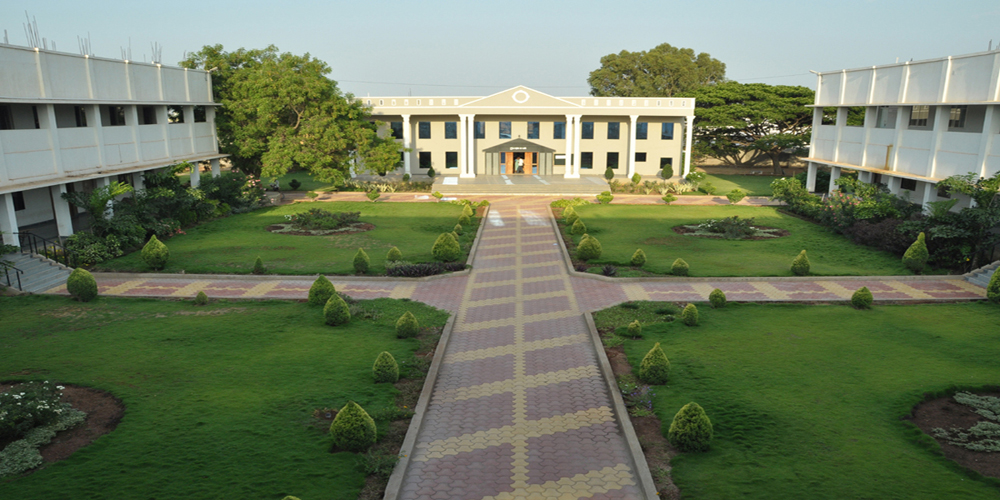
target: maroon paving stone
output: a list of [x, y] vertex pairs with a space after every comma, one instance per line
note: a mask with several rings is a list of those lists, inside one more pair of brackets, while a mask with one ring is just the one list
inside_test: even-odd
[[[903, 300], [912, 299], [913, 297], [903, 292], [896, 291], [892, 292], [885, 292], [881, 291], [876, 294], [872, 294], [875, 300]], [[842, 298], [839, 300], [843, 300]]]
[[498, 256], [485, 259], [481, 259], [477, 256], [474, 261], [474, 266], [478, 269], [482, 270], [498, 268], [509, 267], [516, 265], [516, 256]]
[[544, 242], [550, 245], [556, 241], [554, 236], [550, 231], [548, 234], [542, 233], [535, 235], [522, 235], [521, 240], [523, 244], [532, 243], [540, 243]]
[[[710, 283], [710, 286], [721, 289], [726, 293], [741, 291], [753, 292], [757, 290], [752, 283], [744, 282], [723, 282], [721, 283]], [[646, 285], [647, 289], [656, 285]]]
[[544, 266], [525, 268], [522, 271], [522, 278], [530, 278], [556, 276], [561, 276], [563, 272], [561, 265], [548, 265]]
[[828, 290], [819, 283], [815, 282], [795, 281], [775, 281], [770, 283], [774, 288], [783, 291], [794, 292], [828, 292]]
[[955, 283], [947, 281], [904, 281], [903, 283], [915, 289], [923, 291], [966, 291]]
[[426, 442], [454, 437], [506, 426], [513, 424], [513, 394], [509, 392], [479, 398], [454, 401], [444, 401], [433, 397], [424, 418], [424, 425], [422, 429], [422, 441]]
[[516, 304], [512, 303], [506, 303], [508, 304], [489, 305], [470, 307], [466, 310], [465, 317], [460, 319], [466, 323], [478, 323], [488, 321], [514, 318], [516, 314]]
[[550, 297], [535, 299], [524, 302], [523, 307], [523, 312], [525, 316], [562, 311], [567, 311], [571, 309], [570, 305], [569, 298], [564, 296], [558, 296], [556, 297]]
[[630, 463], [623, 438], [616, 422], [612, 421], [581, 428], [528, 439], [528, 475], [530, 483], [539, 484], [593, 471], [615, 466], [621, 463]]
[[605, 382], [602, 376], [597, 375], [590, 377], [526, 389], [527, 405], [527, 419], [536, 420], [601, 407], [611, 407], [611, 401], [607, 394]]
[[585, 366], [593, 366], [597, 364], [596, 356], [588, 339], [583, 339], [579, 343], [562, 346], [529, 351], [524, 354], [525, 362], [525, 375], [533, 375]]
[[516, 270], [504, 270], [502, 271], [487, 271], [476, 274], [474, 283], [479, 284], [501, 281], [517, 280], [517, 274]]
[[528, 322], [524, 323], [523, 328], [524, 336], [524, 340], [529, 342], [533, 341], [544, 340], [587, 332], [586, 323], [582, 316]]
[[517, 245], [504, 245], [502, 246], [492, 246], [481, 248], [477, 250], [477, 258], [482, 257], [499, 256], [503, 256], [516, 253], [517, 249]]
[[840, 281], [836, 282], [833, 282], [839, 285], [850, 291], [854, 291], [863, 287], [868, 287], [870, 291], [874, 292], [879, 291], [893, 291], [896, 289], [887, 283], [877, 281]]
[[[772, 299], [762, 292], [755, 291], [753, 292], [731, 291], [726, 291], [727, 300], [732, 301], [742, 301], [746, 302], [753, 301], [771, 301]], [[838, 299], [835, 295], [831, 294], [830, 299]]]
[[411, 461], [409, 469], [401, 489], [401, 498], [423, 500], [442, 498], [447, 500], [470, 499], [480, 499], [487, 496], [494, 496], [500, 493], [513, 491], [511, 478], [512, 446], [506, 444], [486, 449], [473, 451], [424, 462]]
[[447, 347], [447, 353], [454, 353], [467, 351], [513, 344], [515, 341], [515, 333], [516, 329], [514, 325], [506, 325], [508, 326], [492, 327], [470, 331], [454, 331]]
[[442, 364], [438, 377], [438, 381], [435, 390], [445, 390], [507, 380], [514, 377], [514, 355], [507, 355], [470, 361], [449, 362], [446, 356], [446, 362]]
[[520, 247], [520, 252], [524, 253], [531, 252], [543, 252], [550, 253], [554, 255], [561, 256], [557, 246], [551, 240], [546, 242], [534, 243], [523, 243]]
[[475, 301], [479, 301], [489, 299], [505, 298], [514, 297], [516, 294], [516, 285], [510, 284], [512, 285], [503, 285], [477, 288], [473, 289], [470, 294], [470, 300]]
[[[701, 301], [705, 299], [700, 293], [695, 292], [679, 293], [675, 292], [671, 293], [661, 292], [649, 292], [650, 298], [652, 300], [680, 302], [690, 302]], [[768, 297], [762, 293], [760, 295], [766, 299]]]
[[565, 290], [565, 281], [561, 278], [557, 279], [523, 283], [522, 288], [522, 293], [525, 295], [531, 295], [545, 293], [559, 292]]
[[[522, 256], [522, 263], [527, 265], [534, 264], [538, 264], [550, 262], [561, 262], [562, 258], [559, 254], [554, 252], [550, 253], [533, 255], [526, 255]], [[525, 270], [526, 272], [531, 268]]]

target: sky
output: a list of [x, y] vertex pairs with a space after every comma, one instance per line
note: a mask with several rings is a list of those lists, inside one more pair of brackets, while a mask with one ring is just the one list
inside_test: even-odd
[[162, 64], [176, 65], [186, 54], [219, 43], [228, 50], [276, 45], [282, 52], [307, 53], [326, 62], [341, 90], [360, 96], [443, 96], [488, 95], [520, 84], [556, 96], [588, 95], [587, 74], [600, 67], [600, 57], [617, 52], [649, 50], [662, 43], [706, 52], [727, 65], [726, 77], [740, 82], [815, 87], [817, 78], [808, 71], [828, 71], [981, 52], [1000, 45], [1000, 0], [920, 0], [760, 1], [734, 0], [676, 2], [665, 0], [574, 1], [374, 0], [348, 2], [336, 0], [173, 0], [166, 2], [51, 0], [3, 0], [0, 4], [0, 30], [6, 30], [10, 44], [26, 46], [25, 10], [37, 24], [39, 34], [63, 52], [79, 53], [77, 37], [88, 38], [95, 57], [121, 58], [122, 48], [131, 47], [133, 60], [151, 60], [153, 42], [162, 46]]

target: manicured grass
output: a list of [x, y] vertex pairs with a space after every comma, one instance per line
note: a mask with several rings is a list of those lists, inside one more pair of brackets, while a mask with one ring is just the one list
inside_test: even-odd
[[0, 498], [37, 499], [66, 498], [248, 498], [279, 499], [285, 497], [355, 499], [364, 481], [351, 453], [331, 454], [328, 433], [312, 426], [314, 408], [339, 408], [352, 399], [370, 411], [391, 406], [398, 391], [390, 384], [373, 384], [371, 366], [380, 351], [389, 351], [401, 362], [412, 359], [419, 340], [396, 340], [393, 323], [406, 310], [412, 311], [424, 326], [443, 326], [448, 314], [418, 303], [386, 299], [360, 302], [362, 306], [382, 312], [380, 320], [357, 320], [339, 328], [324, 326], [321, 310], [299, 302], [216, 302], [200, 308], [188, 302], [102, 298], [86, 304], [55, 296], [2, 298], [0, 338], [0, 381], [38, 379], [89, 386], [108, 391], [122, 400], [127, 410], [117, 429], [67, 459], [31, 475], [0, 483]]
[[[288, 173], [278, 178], [281, 191], [313, 191], [330, 190], [335, 186], [331, 183], [321, 182], [314, 179], [311, 173], [306, 171], [297, 171]], [[292, 179], [298, 180], [301, 184], [298, 189], [293, 190], [289, 184]], [[271, 178], [265, 178], [265, 185], [270, 186], [273, 181]]]
[[926, 392], [942, 391], [951, 386], [995, 385], [1000, 378], [1000, 308], [984, 303], [942, 305], [878, 306], [867, 312], [843, 306], [732, 304], [718, 311], [700, 304], [701, 325], [689, 328], [679, 321], [645, 326], [643, 339], [624, 343], [629, 361], [635, 370], [654, 342], [660, 342], [671, 363], [670, 383], [655, 389], [654, 410], [662, 422], [664, 436], [677, 410], [691, 401], [705, 408], [716, 433], [709, 453], [679, 455], [672, 460], [672, 474], [685, 499], [813, 499], [998, 498], [1000, 488], [972, 478], [932, 450], [937, 447], [913, 426], [901, 420]]
[[[681, 258], [690, 264], [690, 276], [791, 276], [790, 264], [802, 249], [807, 249], [813, 275], [902, 275], [911, 274], [902, 264], [899, 257], [855, 244], [823, 227], [780, 213], [773, 207], [719, 206], [616, 205], [582, 205], [575, 209], [586, 225], [589, 234], [599, 240], [603, 249], [602, 257], [592, 263], [626, 265], [637, 248], [643, 249], [647, 256], [646, 270], [655, 273], [669, 273], [674, 259]], [[697, 224], [709, 219], [719, 219], [735, 215], [744, 218], [755, 217], [755, 224], [789, 230], [790, 236], [765, 240], [724, 240], [681, 235], [673, 231], [673, 226]]]
[[[772, 192], [770, 185], [772, 181], [779, 177], [767, 175], [719, 175], [707, 174], [705, 181], [711, 183], [716, 189], [715, 195], [724, 196], [734, 189], [739, 188], [748, 196], [770, 196]], [[697, 191], [684, 194], [686, 195], [704, 195], [704, 193]]]
[[[462, 211], [462, 206], [445, 203], [418, 203], [310, 202], [268, 208], [215, 220], [185, 230], [186, 234], [175, 236], [165, 241], [170, 251], [170, 258], [164, 272], [250, 274], [255, 258], [260, 255], [270, 274], [308, 275], [320, 273], [329, 274], [354, 274], [353, 258], [359, 248], [364, 248], [371, 260], [370, 274], [384, 274], [385, 255], [392, 246], [400, 247], [404, 260], [411, 262], [433, 262], [431, 251], [434, 242], [441, 233], [452, 231]], [[268, 225], [286, 223], [285, 215], [304, 212], [312, 208], [323, 208], [334, 212], [361, 211], [361, 221], [374, 224], [376, 229], [361, 233], [327, 236], [302, 236], [271, 233], [265, 229]], [[148, 268], [142, 261], [140, 252], [136, 252], [99, 264], [96, 269], [108, 271], [147, 272]], [[466, 228], [459, 240], [466, 254], [471, 247], [477, 227]]]

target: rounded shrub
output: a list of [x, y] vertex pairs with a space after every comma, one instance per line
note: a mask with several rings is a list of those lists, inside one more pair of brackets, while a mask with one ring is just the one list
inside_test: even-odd
[[411, 175], [407, 173], [402, 176], [402, 181], [405, 182], [409, 182], [411, 178]]
[[349, 322], [351, 318], [351, 314], [347, 304], [339, 294], [334, 293], [328, 300], [324, 307], [323, 311], [326, 324], [333, 326], [344, 324]]
[[194, 305], [202, 306], [208, 304], [208, 298], [204, 291], [199, 291], [194, 300]]
[[584, 234], [576, 248], [576, 257], [580, 260], [586, 261], [599, 258], [602, 253], [602, 249], [601, 245], [597, 239], [586, 234]]
[[98, 289], [95, 278], [89, 271], [81, 268], [77, 268], [67, 277], [66, 287], [71, 296], [77, 300], [83, 302], [89, 302], [98, 296]]
[[398, 381], [399, 377], [399, 368], [397, 363], [391, 353], [383, 351], [378, 356], [373, 366], [373, 374], [375, 383], [394, 383]]
[[333, 284], [324, 276], [320, 275], [314, 282], [310, 288], [308, 295], [308, 304], [315, 306], [324, 306], [336, 292]]
[[668, 205], [677, 200], [677, 197], [673, 194], [667, 193], [669, 194], [665, 194], [661, 199], [665, 202], [664, 203]]
[[435, 259], [440, 261], [449, 262], [458, 260], [461, 256], [461, 249], [459, 243], [452, 233], [442, 233], [435, 242], [432, 248], [432, 254]]
[[563, 219], [566, 224], [571, 225], [575, 223], [579, 216], [575, 210], [572, 206], [567, 206], [563, 211], [561, 215]]
[[630, 262], [632, 266], [638, 267], [642, 267], [646, 262], [646, 255], [642, 249], [637, 249], [631, 258]]
[[861, 287], [852, 294], [851, 301], [852, 306], [858, 309], [869, 309], [873, 303], [873, 295], [867, 287]]
[[740, 201], [745, 198], [746, 194], [741, 190], [739, 188], [735, 188], [729, 192], [726, 196], [731, 204], [736, 204]]
[[689, 326], [697, 326], [699, 322], [699, 314], [697, 308], [694, 304], [690, 303], [684, 307], [681, 313], [681, 318], [684, 323]]
[[253, 266], [252, 273], [256, 275], [261, 275], [266, 272], [266, 268], [263, 264], [261, 257], [258, 256], [255, 261]]
[[352, 401], [346, 404], [337, 414], [330, 427], [330, 433], [336, 447], [344, 450], [356, 452], [364, 451], [376, 442], [376, 428], [374, 420], [360, 405]]
[[1000, 269], [995, 270], [987, 286], [987, 297], [990, 302], [1000, 304]]
[[464, 229], [462, 225], [457, 223], [454, 227], [452, 232], [457, 234], [459, 235], [463, 234]]
[[290, 495], [285, 497], [281, 500], [300, 500], [298, 497], [290, 496]]
[[902, 258], [903, 265], [916, 274], [920, 273], [926, 265], [929, 255], [928, 249], [925, 240], [925, 235], [922, 231], [918, 236], [917, 240], [907, 249]]
[[610, 191], [604, 191], [595, 197], [599, 203], [604, 205], [609, 204], [613, 201], [614, 197]]
[[458, 219], [458, 223], [464, 226], [470, 225], [471, 224], [471, 220], [469, 216], [468, 216], [463, 213]]
[[721, 289], [716, 288], [710, 293], [709, 298], [711, 304], [713, 308], [721, 308], [726, 306], [727, 300], [725, 293]]
[[616, 176], [613, 168], [609, 167], [605, 170], [604, 176], [606, 180], [611, 181]]
[[584, 222], [579, 218], [573, 223], [571, 229], [571, 234], [578, 235], [584, 234], [587, 232], [587, 228]]
[[400, 250], [396, 246], [394, 246], [387, 251], [386, 260], [391, 262], [396, 261], [401, 261], [403, 258]]
[[635, 172], [631, 178], [631, 182], [634, 184], [639, 184], [641, 181], [641, 175]]
[[164, 268], [169, 258], [169, 250], [165, 244], [159, 241], [154, 234], [143, 248], [141, 252], [141, 256], [144, 263], [151, 268], [155, 270], [160, 270]]
[[650, 384], [657, 385], [661, 385], [667, 383], [669, 377], [670, 365], [669, 361], [662, 349], [658, 341], [649, 352], [645, 355], [640, 364], [639, 375], [640, 379]]
[[353, 259], [353, 266], [355, 270], [356, 274], [366, 274], [370, 266], [370, 259], [366, 252], [360, 247]]
[[411, 338], [418, 335], [420, 328], [419, 323], [415, 316], [409, 311], [405, 311], [397, 321], [395, 326], [396, 328], [396, 333], [398, 338]]
[[627, 335], [632, 338], [642, 338], [642, 328], [641, 324], [639, 320], [635, 320], [629, 324], [627, 328]]
[[470, 205], [467, 204], [463, 206], [462, 214], [470, 218], [474, 216], [474, 211]]
[[794, 258], [791, 264], [791, 272], [797, 276], [805, 276], [809, 274], [810, 268], [810, 263], [805, 250], [802, 250], [798, 256]]
[[710, 420], [702, 407], [692, 401], [680, 409], [675, 416], [668, 431], [668, 441], [678, 450], [684, 452], [700, 452], [708, 450], [713, 436], [713, 428]]
[[689, 272], [689, 266], [682, 258], [677, 258], [673, 263], [671, 269], [671, 274], [678, 276], [688, 276]]

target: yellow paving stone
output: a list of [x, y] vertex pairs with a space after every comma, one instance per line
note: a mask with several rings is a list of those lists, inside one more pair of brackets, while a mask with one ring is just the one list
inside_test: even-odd
[[622, 289], [629, 301], [646, 301], [650, 300], [649, 294], [641, 283], [626, 283], [621, 285]]
[[751, 285], [772, 300], [788, 300], [788, 294], [785, 292], [774, 287], [771, 283], [765, 282], [756, 282]]
[[257, 284], [242, 294], [242, 297], [262, 297], [267, 293], [271, 291], [278, 286], [279, 282], [275, 281], [265, 281]]
[[412, 298], [412, 296], [416, 289], [416, 284], [403, 284], [401, 285], [396, 285], [390, 293], [389, 298], [396, 299]]
[[110, 288], [103, 292], [103, 295], [118, 295], [123, 294], [141, 285], [148, 280], [131, 280], [123, 283]]
[[[900, 281], [889, 281], [885, 283], [897, 290], [898, 291], [917, 299], [929, 299], [934, 297], [922, 291], [912, 287], [905, 283]], [[877, 298], [877, 292], [875, 292], [875, 298]]]
[[198, 294], [197, 293], [203, 290], [212, 281], [204, 280], [196, 280], [180, 288], [171, 294], [171, 296], [178, 297], [191, 297]]
[[838, 283], [829, 281], [817, 281], [817, 283], [826, 290], [834, 294], [841, 299], [849, 299], [855, 290], [850, 290], [843, 286]]
[[43, 292], [41, 293], [48, 294], [55, 294], [66, 293], [67, 289], [65, 284], [61, 284], [54, 287]]
[[546, 340], [527, 342], [519, 345], [517, 344], [467, 351], [446, 355], [445, 362], [449, 363], [478, 360], [501, 356], [575, 344], [588, 340], [586, 336], [582, 334], [575, 334]]
[[707, 300], [712, 291], [716, 288], [710, 284], [699, 282], [695, 282], [690, 285], [695, 292], [702, 296], [704, 300]]

